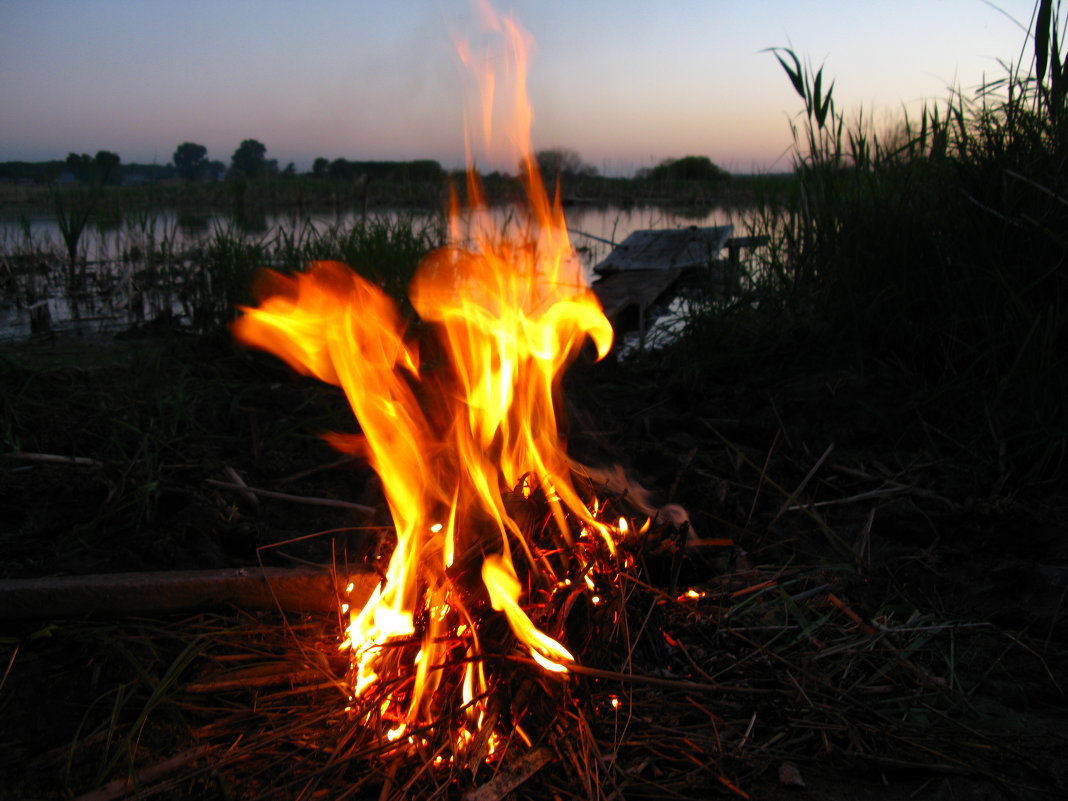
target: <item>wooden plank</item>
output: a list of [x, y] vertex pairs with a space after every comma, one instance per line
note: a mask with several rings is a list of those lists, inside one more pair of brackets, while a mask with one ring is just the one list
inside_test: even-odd
[[692, 227], [680, 229], [640, 230], [632, 233], [603, 260], [592, 269], [596, 274], [604, 275], [633, 270], [638, 271], [699, 268], [709, 265], [718, 255], [733, 232], [733, 225], [707, 227]]
[[740, 254], [743, 249], [754, 249], [758, 247], [763, 247], [768, 245], [770, 241], [770, 237], [766, 235], [753, 235], [755, 236], [736, 237], [732, 237], [727, 240], [726, 245], [728, 252], [728, 262], [737, 264], [740, 260]]
[[[0, 580], [0, 619], [17, 619], [155, 614], [236, 606], [243, 609], [306, 611], [329, 611], [337, 609], [341, 597], [355, 607], [365, 603], [381, 579], [374, 572], [364, 571], [344, 576], [320, 568], [300, 567], [294, 568], [250, 567], [230, 569], [143, 572]], [[344, 590], [348, 581], [353, 583], [353, 591], [346, 596]]]
[[607, 317], [614, 321], [628, 308], [637, 307], [640, 313], [668, 292], [687, 270], [681, 269], [630, 270], [603, 277], [592, 285], [592, 289], [600, 301]]

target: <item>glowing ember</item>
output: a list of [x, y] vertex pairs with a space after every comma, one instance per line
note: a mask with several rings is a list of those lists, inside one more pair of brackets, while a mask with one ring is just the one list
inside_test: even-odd
[[[413, 739], [415, 730], [450, 719], [458, 749], [476, 748], [485, 756], [497, 747], [493, 731], [486, 732], [489, 688], [480, 623], [503, 615], [517, 644], [546, 671], [564, 674], [575, 658], [558, 640], [535, 625], [530, 616], [533, 600], [586, 585], [596, 604], [593, 560], [599, 550], [613, 554], [627, 524], [606, 525], [595, 502], [589, 508], [572, 482], [571, 464], [558, 435], [557, 405], [560, 376], [589, 338], [602, 358], [611, 346], [612, 330], [584, 277], [569, 241], [559, 199], [549, 202], [528, 142], [530, 111], [525, 92], [525, 37], [513, 21], [489, 19], [506, 41], [505, 73], [513, 85], [514, 123], [506, 138], [515, 145], [530, 208], [505, 231], [484, 206], [473, 166], [468, 176], [468, 210], [461, 216], [455, 200], [450, 211], [450, 244], [427, 257], [413, 281], [409, 297], [423, 322], [430, 325], [447, 367], [427, 370], [393, 300], [340, 263], [320, 262], [292, 278], [269, 272], [262, 281], [260, 307], [246, 309], [233, 328], [240, 341], [275, 353], [299, 371], [343, 388], [362, 429], [362, 438], [335, 438], [335, 444], [363, 453], [381, 478], [398, 540], [383, 581], [362, 608], [352, 610], [343, 648], [351, 650], [353, 706], [371, 718], [380, 717], [387, 740]], [[536, 496], [552, 514], [535, 538], [513, 511], [516, 500]], [[494, 74], [482, 73], [484, 136], [492, 137]], [[460, 48], [465, 64], [475, 62], [467, 48]]]

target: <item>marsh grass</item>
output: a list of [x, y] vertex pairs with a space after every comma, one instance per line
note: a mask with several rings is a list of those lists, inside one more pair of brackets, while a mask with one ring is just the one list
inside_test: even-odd
[[[69, 283], [73, 286], [78, 278], [84, 279], [84, 259], [79, 259], [80, 254], [79, 245], [93, 212], [95, 198], [90, 190], [68, 193], [63, 193], [57, 190], [53, 192], [53, 207], [66, 251]], [[76, 273], [80, 260], [82, 271], [80, 276]]]
[[[788, 49], [772, 49], [804, 106], [793, 123], [795, 180], [759, 196], [752, 231], [771, 237], [754, 274], [753, 292], [739, 304], [713, 310], [687, 328], [691, 336], [680, 354], [717, 353], [713, 338], [758, 359], [789, 344], [798, 360], [867, 372], [894, 370], [905, 389], [901, 402], [914, 406], [916, 434], [936, 453], [968, 456], [993, 487], [1048, 480], [1064, 473], [1068, 443], [1068, 331], [1064, 305], [1068, 299], [1068, 115], [1065, 104], [1068, 68], [1062, 46], [1064, 23], [1049, 0], [1036, 3], [1030, 70], [1006, 64], [1004, 77], [986, 83], [969, 96], [955, 89], [943, 105], [928, 105], [887, 131], [877, 129], [870, 116], [847, 117], [835, 104], [833, 81]], [[699, 359], [688, 370], [712, 372], [716, 365]]]
[[409, 285], [419, 264], [429, 251], [445, 243], [444, 217], [428, 219], [402, 215], [397, 217], [364, 217], [359, 224], [348, 226], [332, 226], [320, 232], [308, 225], [293, 231], [280, 230], [274, 244], [272, 263], [283, 265], [301, 265], [320, 260], [337, 260], [347, 264], [362, 275], [380, 286], [397, 301], [405, 302]]
[[251, 292], [256, 272], [266, 267], [288, 271], [301, 269], [311, 262], [322, 260], [342, 261], [380, 286], [400, 303], [405, 303], [408, 284], [423, 256], [444, 241], [444, 224], [417, 222], [414, 218], [367, 217], [350, 226], [335, 226], [319, 229], [307, 223], [293, 229], [280, 228], [277, 232], [256, 236], [235, 225], [217, 225], [205, 248], [199, 276], [199, 290], [191, 309], [209, 327], [230, 321], [237, 306], [252, 303]]
[[11, 236], [1, 244], [4, 273], [3, 300], [17, 309], [46, 300], [61, 302], [75, 320], [79, 317], [111, 321], [112, 332], [152, 325], [153, 330], [179, 328], [201, 333], [213, 333], [232, 319], [238, 306], [250, 303], [254, 274], [260, 269], [299, 270], [315, 260], [339, 260], [351, 265], [405, 305], [407, 286], [421, 258], [444, 241], [444, 223], [439, 216], [395, 214], [367, 215], [345, 225], [315, 226], [309, 220], [272, 228], [252, 217], [198, 217], [193, 221], [173, 218], [149, 203], [127, 211], [120, 220], [102, 216], [92, 225], [95, 206], [87, 198], [75, 205], [69, 195], [56, 195], [61, 242], [32, 232], [27, 221], [21, 236]]

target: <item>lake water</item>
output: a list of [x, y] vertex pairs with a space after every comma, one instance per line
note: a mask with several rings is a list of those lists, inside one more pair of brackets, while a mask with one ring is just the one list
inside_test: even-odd
[[[87, 339], [108, 338], [162, 315], [170, 315], [186, 323], [189, 310], [181, 305], [171, 289], [134, 290], [136, 274], [145, 267], [137, 255], [165, 248], [185, 270], [196, 272], [196, 253], [221, 229], [232, 228], [234, 221], [224, 214], [181, 215], [175, 211], [165, 211], [105, 225], [90, 223], [82, 235], [79, 247], [81, 257], [87, 261], [90, 281], [77, 292], [72, 291], [66, 270], [66, 249], [57, 218], [42, 214], [25, 218], [0, 218], [0, 342], [22, 341], [38, 335]], [[734, 224], [738, 230], [741, 216], [737, 209], [718, 207], [699, 209], [673, 209], [656, 206], [612, 207], [582, 205], [564, 209], [573, 244], [588, 271], [634, 230]], [[359, 212], [296, 213], [279, 211], [245, 222], [250, 240], [261, 241], [310, 226], [318, 230], [360, 224]], [[378, 211], [369, 216], [429, 223], [439, 215], [406, 211]]]

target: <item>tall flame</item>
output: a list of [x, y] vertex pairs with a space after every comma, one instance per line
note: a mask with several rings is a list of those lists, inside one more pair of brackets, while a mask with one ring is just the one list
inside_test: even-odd
[[[233, 328], [239, 341], [275, 353], [299, 371], [343, 388], [362, 430], [362, 438], [345, 446], [361, 450], [380, 477], [398, 538], [382, 583], [362, 608], [352, 613], [343, 647], [352, 649], [353, 697], [361, 698], [377, 683], [391, 682], [377, 711], [391, 724], [390, 739], [437, 719], [450, 704], [464, 709], [470, 739], [483, 723], [487, 685], [477, 623], [478, 616], [502, 611], [515, 638], [546, 671], [565, 672], [574, 658], [561, 643], [535, 626], [522, 604], [524, 593], [552, 592], [559, 581], [551, 560], [533, 547], [523, 526], [510, 511], [511, 494], [539, 492], [552, 510], [551, 542], [564, 553], [575, 545], [571, 521], [598, 535], [613, 550], [612, 532], [587, 507], [573, 484], [570, 464], [558, 432], [558, 390], [563, 371], [590, 338], [602, 358], [611, 346], [612, 330], [584, 277], [569, 240], [559, 197], [549, 201], [530, 149], [525, 36], [514, 20], [497, 18], [486, 8], [491, 27], [505, 39], [504, 71], [511, 81], [516, 114], [508, 138], [518, 149], [528, 206], [510, 226], [501, 226], [483, 201], [469, 149], [468, 208], [462, 214], [454, 197], [450, 210], [450, 242], [423, 261], [409, 291], [420, 320], [432, 327], [437, 368], [422, 366], [418, 345], [393, 301], [378, 288], [337, 262], [320, 262], [292, 277], [266, 272], [258, 289], [261, 305], [246, 309]], [[496, 83], [492, 71], [478, 74], [483, 100], [483, 137], [490, 139]], [[464, 663], [460, 705], [441, 682], [445, 665]], [[477, 61], [465, 45], [460, 56], [469, 67]]]

